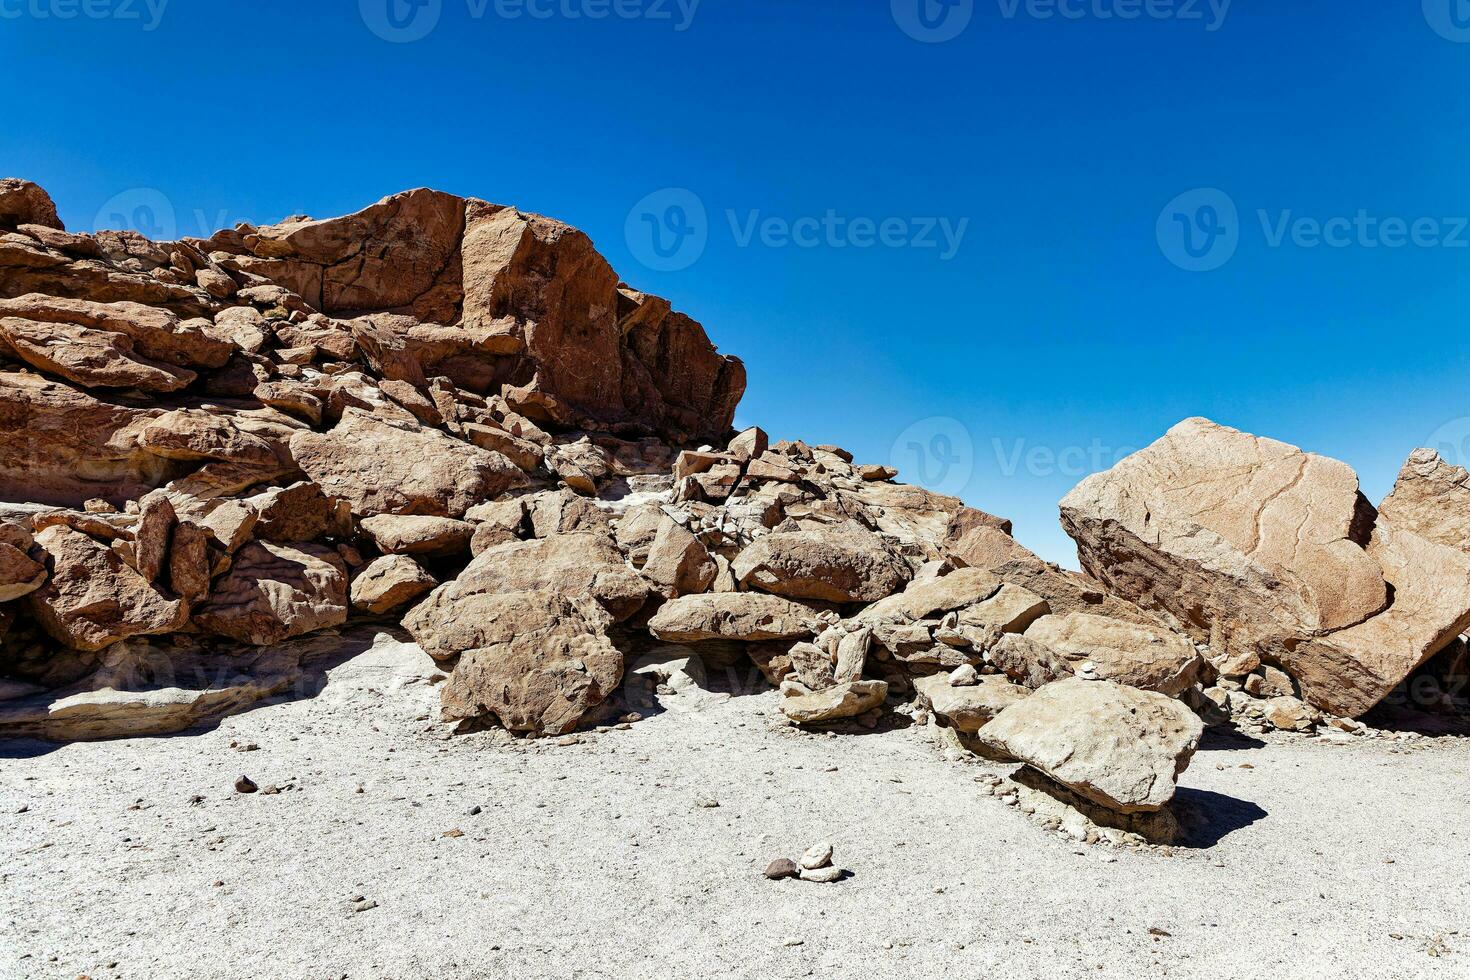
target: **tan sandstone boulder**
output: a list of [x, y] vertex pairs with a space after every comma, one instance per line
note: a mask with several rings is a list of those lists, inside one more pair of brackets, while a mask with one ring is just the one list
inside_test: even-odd
[[432, 590], [438, 583], [417, 561], [406, 555], [389, 554], [374, 560], [359, 570], [351, 582], [350, 599], [353, 608], [375, 615], [385, 614], [406, 604]]
[[976, 733], [1003, 710], [1031, 695], [1032, 691], [1011, 683], [1005, 678], [995, 675], [981, 676], [973, 685], [955, 686], [947, 673], [914, 679], [914, 687], [935, 713], [941, 716], [956, 730], [968, 734]]
[[988, 748], [1030, 765], [1066, 787], [1107, 808], [1124, 813], [1158, 811], [1173, 798], [1178, 776], [1186, 769], [1204, 731], [1200, 719], [1180, 702], [1159, 694], [1105, 681], [1088, 681], [1072, 678], [1055, 682], [1006, 709], [978, 731], [978, 737]]
[[379, 515], [361, 520], [360, 527], [385, 554], [402, 555], [446, 556], [468, 552], [475, 529], [474, 525], [466, 521], [450, 518], [419, 515]]
[[414, 609], [404, 624], [424, 649], [437, 659], [459, 658], [442, 696], [446, 721], [492, 716], [510, 730], [559, 735], [569, 731], [616, 689], [622, 678], [623, 656], [605, 635], [612, 619], [590, 595], [574, 596], [543, 590], [459, 594], [453, 603], [434, 601], [440, 592]]
[[728, 592], [685, 596], [665, 603], [649, 622], [649, 630], [657, 639], [682, 643], [716, 640], [758, 642], [811, 636], [815, 627], [815, 614], [813, 610], [796, 602], [777, 596], [759, 593]]
[[1411, 532], [1435, 543], [1470, 552], [1470, 471], [1445, 461], [1433, 449], [1418, 449], [1411, 454], [1401, 470], [1393, 490], [1379, 507], [1379, 515], [1401, 530]]
[[888, 686], [886, 682], [873, 680], [860, 680], [836, 685], [811, 693], [784, 697], [779, 706], [785, 716], [798, 725], [807, 725], [855, 717], [881, 705], [887, 696]]
[[856, 522], [850, 521], [811, 529], [775, 532], [760, 538], [741, 552], [732, 565], [732, 572], [742, 584], [787, 597], [840, 603], [877, 601], [900, 591], [913, 575], [907, 564], [890, 550], [881, 537]]
[[[509, 593], [548, 591], [568, 596], [590, 596], [598, 601], [617, 623], [636, 614], [648, 597], [648, 584], [627, 563], [605, 535], [579, 532], [542, 539], [512, 542], [491, 548], [478, 555], [454, 581], [443, 584], [409, 617], [428, 624], [471, 614], [454, 610], [479, 596]], [[429, 645], [409, 620], [404, 624], [428, 650]], [[447, 656], [441, 646], [434, 656]]]
[[662, 594], [670, 598], [705, 592], [714, 581], [718, 568], [706, 547], [687, 529], [666, 515], [662, 520], [649, 549], [642, 573], [656, 585]]
[[1039, 643], [1058, 654], [1071, 664], [1073, 674], [1084, 664], [1092, 663], [1099, 678], [1176, 697], [1196, 681], [1204, 665], [1192, 642], [1183, 635], [1088, 613], [1040, 617], [1024, 634], [1026, 639]]

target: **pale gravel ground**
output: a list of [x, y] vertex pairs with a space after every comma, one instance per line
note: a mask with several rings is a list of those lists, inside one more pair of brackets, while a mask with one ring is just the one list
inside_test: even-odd
[[[826, 737], [773, 729], [774, 693], [724, 698], [689, 692], [663, 699], [667, 711], [569, 747], [484, 734], [450, 739], [427, 721], [436, 693], [412, 671], [416, 649], [389, 642], [337, 668], [320, 697], [257, 709], [197, 735], [62, 746], [0, 744], [0, 976], [8, 977], [756, 977], [1056, 977], [1113, 976], [1470, 977], [1470, 913], [1466, 855], [1470, 839], [1470, 741], [1444, 740], [1410, 752], [1381, 741], [1340, 746], [1298, 737], [1254, 748], [1202, 750], [1182, 781], [1196, 805], [1219, 815], [1213, 847], [1137, 851], [1070, 844], [983, 793], [973, 777], [997, 767], [949, 762], [918, 729]], [[764, 864], [828, 838], [853, 877], [835, 886], [763, 880]], [[239, 773], [290, 788], [277, 795], [235, 795], [231, 784]], [[236, 752], [230, 742], [259, 743], [259, 752]], [[379, 904], [354, 914], [354, 895]]]

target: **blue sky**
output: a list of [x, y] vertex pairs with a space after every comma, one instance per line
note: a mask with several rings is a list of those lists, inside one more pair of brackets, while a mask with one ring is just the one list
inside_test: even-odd
[[1057, 525], [1056, 502], [1080, 478], [1197, 413], [1350, 461], [1377, 501], [1411, 448], [1428, 442], [1470, 462], [1469, 276], [1470, 4], [1467, 0], [950, 0], [802, 0], [464, 0], [210, 3], [188, 0], [0, 0], [1, 171], [44, 183], [72, 229], [113, 225], [112, 214], [189, 236], [244, 220], [347, 213], [398, 189], [426, 185], [555, 215], [586, 230], [630, 283], [670, 297], [748, 364], [751, 384], [738, 418], [782, 436], [837, 443], [1016, 521], [1018, 537], [1047, 558], [1071, 565], [1076, 555]]

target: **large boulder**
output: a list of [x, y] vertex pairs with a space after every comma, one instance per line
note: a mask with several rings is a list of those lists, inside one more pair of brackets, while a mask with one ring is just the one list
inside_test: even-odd
[[1456, 497], [1424, 490], [1426, 481], [1442, 487], [1447, 478], [1426, 455], [1411, 459], [1399, 493], [1385, 505], [1407, 519], [1407, 529], [1380, 515], [1360, 496], [1356, 475], [1345, 464], [1198, 419], [1182, 422], [1151, 447], [1086, 480], [1062, 502], [1063, 524], [1078, 542], [1083, 567], [1121, 594], [1171, 615], [1198, 640], [1208, 641], [1215, 664], [1226, 674], [1244, 674], [1262, 663], [1284, 667], [1299, 683], [1304, 698], [1320, 709], [1353, 716], [1368, 710], [1420, 664], [1470, 625], [1470, 586], [1464, 552], [1413, 532], [1413, 527], [1452, 537], [1454, 532], [1425, 518], [1436, 510], [1428, 501]]
[[624, 621], [639, 610], [648, 597], [648, 585], [624, 560], [609, 538], [599, 534], [580, 532], [536, 540], [510, 542], [486, 550], [476, 557], [456, 579], [441, 586], [412, 612], [404, 624], [430, 653], [441, 658], [469, 648], [437, 635], [445, 624], [470, 615], [480, 597], [508, 593], [548, 591], [568, 596], [589, 596], [598, 601], [615, 621]]
[[195, 611], [194, 622], [204, 631], [254, 645], [272, 645], [296, 636], [345, 623], [348, 612], [348, 583], [346, 569], [336, 550], [304, 542], [292, 546], [253, 540], [236, 553], [230, 571], [215, 582], [209, 599]]
[[432, 656], [459, 655], [442, 697], [445, 720], [468, 720], [492, 716], [510, 730], [554, 735], [569, 732], [618, 687], [623, 673], [623, 655], [605, 635], [612, 619], [590, 595], [574, 596], [543, 589], [538, 590], [464, 595], [452, 606], [430, 600], [419, 606], [404, 624]]
[[1061, 502], [1063, 526], [1077, 540], [1083, 568], [1123, 595], [1146, 606], [1167, 610], [1209, 644], [1217, 657], [1275, 653], [1308, 637], [1352, 626], [1383, 610], [1388, 601], [1387, 586], [1378, 564], [1364, 551], [1373, 511], [1360, 494], [1356, 475], [1346, 464], [1200, 419], [1182, 421], [1155, 444], [1081, 483]]
[[1470, 473], [1465, 468], [1448, 463], [1433, 449], [1418, 449], [1413, 452], [1402, 467], [1393, 490], [1379, 506], [1379, 515], [1397, 528], [1417, 535], [1438, 544], [1470, 552]]
[[742, 584], [787, 597], [839, 603], [876, 602], [901, 590], [913, 576], [908, 564], [890, 550], [881, 537], [853, 520], [809, 529], [775, 532], [760, 538], [741, 552], [732, 564], [733, 573]]
[[76, 650], [95, 651], [130, 636], [170, 633], [182, 629], [189, 617], [186, 604], [160, 590], [122, 560], [116, 551], [65, 525], [52, 525], [34, 536], [39, 558], [50, 575], [46, 583], [25, 598], [40, 627], [59, 642]]
[[34, 225], [64, 231], [64, 226], [59, 217], [54, 202], [45, 190], [31, 181], [8, 177], [0, 179], [0, 226]]
[[421, 515], [393, 515], [385, 514], [364, 519], [359, 525], [384, 554], [403, 555], [448, 556], [469, 552], [475, 526], [467, 521], [450, 518]]
[[800, 638], [812, 635], [816, 628], [816, 618], [813, 609], [773, 594], [728, 592], [684, 596], [665, 603], [649, 621], [648, 630], [659, 639], [671, 642], [686, 643], [713, 640], [753, 642]]
[[386, 420], [358, 408], [348, 408], [335, 428], [325, 433], [302, 431], [291, 438], [291, 451], [301, 469], [327, 493], [349, 500], [356, 515], [412, 514], [460, 518], [471, 507], [525, 483], [524, 473], [505, 457], [452, 438], [439, 431], [404, 422]]
[[1066, 787], [1107, 808], [1124, 813], [1160, 810], [1174, 795], [1178, 776], [1186, 769], [1203, 733], [1203, 723], [1182, 703], [1166, 696], [1106, 681], [1090, 681], [1072, 678], [1058, 681], [1007, 708], [979, 730], [977, 738], [992, 750], [1030, 765]]
[[643, 567], [643, 574], [667, 597], [672, 598], [705, 592], [714, 581], [717, 573], [716, 563], [705, 546], [687, 529], [666, 515], [662, 520], [652, 542]]

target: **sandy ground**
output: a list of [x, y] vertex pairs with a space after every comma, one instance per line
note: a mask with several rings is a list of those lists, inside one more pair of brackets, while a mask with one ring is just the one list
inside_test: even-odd
[[[1410, 749], [1379, 740], [1342, 745], [1311, 739], [1213, 743], [1184, 775], [1181, 802], [1208, 819], [1192, 831], [1192, 846], [1137, 850], [1066, 842], [984, 792], [974, 777], [1005, 770], [985, 762], [950, 762], [919, 728], [838, 735], [798, 734], [775, 725], [775, 693], [746, 694], [747, 679], [713, 677], [647, 704], [645, 720], [565, 746], [486, 733], [451, 738], [430, 720], [436, 696], [422, 653], [383, 635], [369, 651], [332, 669], [319, 696], [260, 708], [199, 734], [63, 746], [0, 743], [0, 977], [737, 977], [1470, 976], [1470, 742], [1445, 738]], [[764, 880], [765, 864], [827, 839], [852, 877], [836, 885]], [[242, 773], [281, 792], [238, 795], [231, 784]]]

